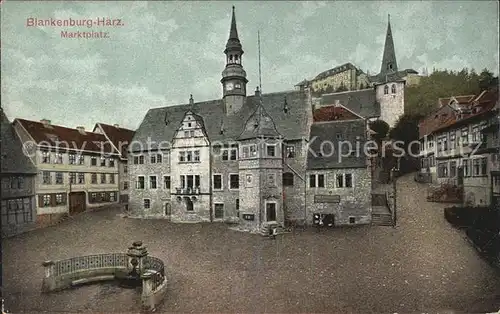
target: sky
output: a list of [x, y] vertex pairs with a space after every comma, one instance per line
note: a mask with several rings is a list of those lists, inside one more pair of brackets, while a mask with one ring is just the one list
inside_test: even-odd
[[[388, 18], [390, 16], [399, 69], [411, 68], [421, 72], [425, 66], [431, 72], [433, 68], [459, 70], [463, 68], [489, 69], [497, 75], [499, 66], [498, 7], [497, 1], [402, 1], [378, 2], [374, 1], [274, 2], [210, 1], [202, 2], [180, 1], [154, 2], [113, 1], [99, 2], [44, 2], [3, 0], [1, 5], [1, 104], [9, 119], [20, 118], [34, 120], [49, 119], [53, 124], [90, 129], [98, 122], [118, 125], [133, 129], [137, 128], [150, 108], [188, 103], [189, 95], [193, 95], [195, 102], [222, 98], [221, 73], [225, 65], [224, 49], [229, 33], [232, 5], [236, 6], [237, 27], [244, 51], [243, 64], [249, 81], [247, 89], [250, 95], [258, 84], [258, 52], [257, 31], [261, 34], [262, 89], [264, 93], [291, 90], [295, 84], [348, 61], [371, 74], [379, 73]], [[29, 26], [29, 18], [70, 20], [108, 18], [122, 25], [106, 26]], [[107, 32], [108, 38], [62, 38], [61, 31]]]

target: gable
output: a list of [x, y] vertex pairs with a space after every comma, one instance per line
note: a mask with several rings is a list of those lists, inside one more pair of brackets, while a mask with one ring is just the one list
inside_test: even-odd
[[[135, 150], [139, 151], [140, 147], [147, 147], [151, 150], [162, 149], [168, 149], [167, 145], [161, 144], [173, 139], [185, 117], [186, 113], [190, 110], [202, 121], [206, 135], [210, 141], [234, 141], [240, 136], [244, 129], [244, 124], [256, 110], [260, 98], [252, 95], [246, 97], [246, 101], [240, 111], [232, 115], [225, 115], [224, 104], [222, 99], [208, 101], [189, 104], [150, 109], [147, 113], [136, 132], [133, 141], [144, 144], [134, 146], [131, 151]], [[306, 93], [302, 91], [289, 91], [262, 95], [262, 99], [265, 110], [275, 123], [277, 131], [289, 140], [299, 139], [308, 136], [308, 127], [312, 114]], [[284, 110], [285, 98], [287, 110]]]

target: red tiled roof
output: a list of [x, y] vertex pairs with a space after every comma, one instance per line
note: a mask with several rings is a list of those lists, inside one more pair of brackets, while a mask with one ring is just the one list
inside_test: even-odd
[[440, 107], [442, 107], [448, 105], [451, 98], [439, 98], [438, 101], [440, 105]]
[[327, 106], [316, 109], [313, 113], [313, 121], [316, 122], [332, 121], [341, 120], [347, 120], [360, 119], [360, 117], [348, 110], [342, 106], [335, 106]]
[[117, 154], [117, 152], [107, 140], [105, 136], [101, 134], [86, 131], [83, 135], [79, 130], [55, 125], [50, 124], [46, 126], [41, 122], [32, 121], [23, 119], [15, 119], [15, 123], [19, 123], [29, 134], [37, 144], [44, 147], [65, 148], [101, 153], [108, 153]]
[[454, 99], [459, 103], [457, 104], [469, 104], [477, 96], [473, 95], [463, 95], [459, 96], [453, 96], [445, 98], [439, 98], [438, 100], [440, 107], [445, 106], [449, 104], [451, 99], [453, 98]]
[[451, 126], [459, 122], [466, 121], [474, 117], [479, 116], [494, 109], [498, 101], [498, 90], [493, 91], [489, 91], [483, 92], [475, 99], [471, 99], [475, 101], [474, 108], [477, 108], [476, 112], [467, 114], [462, 114], [459, 120], [456, 119], [456, 115], [452, 114], [449, 119], [441, 120], [435, 118], [435, 114], [430, 116], [424, 121], [419, 125], [419, 132], [420, 138], [433, 132], [439, 131]]
[[113, 144], [117, 149], [121, 151], [122, 156], [126, 156], [127, 149], [133, 138], [135, 133], [135, 131], [119, 127], [101, 123], [97, 123], [96, 126], [100, 126], [101, 129], [107, 137]]

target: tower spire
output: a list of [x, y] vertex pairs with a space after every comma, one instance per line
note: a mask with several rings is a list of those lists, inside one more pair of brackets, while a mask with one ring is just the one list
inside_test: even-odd
[[260, 30], [258, 30], [258, 57], [259, 81], [259, 85], [260, 95], [262, 94], [262, 90], [261, 73], [261, 58], [260, 41]]
[[390, 21], [390, 14], [388, 14], [388, 24], [387, 29], [384, 49], [380, 73], [383, 75], [390, 73], [397, 72], [398, 70], [393, 39]]
[[227, 41], [225, 53], [230, 50], [240, 50], [242, 54], [243, 52], [241, 42], [240, 42], [237, 29], [235, 13], [235, 6], [232, 6], [232, 16], [230, 30], [228, 41]]

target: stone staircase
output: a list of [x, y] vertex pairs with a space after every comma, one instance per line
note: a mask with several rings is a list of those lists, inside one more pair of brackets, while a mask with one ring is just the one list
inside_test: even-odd
[[372, 225], [387, 226], [393, 226], [393, 224], [392, 217], [390, 213], [372, 213]]

